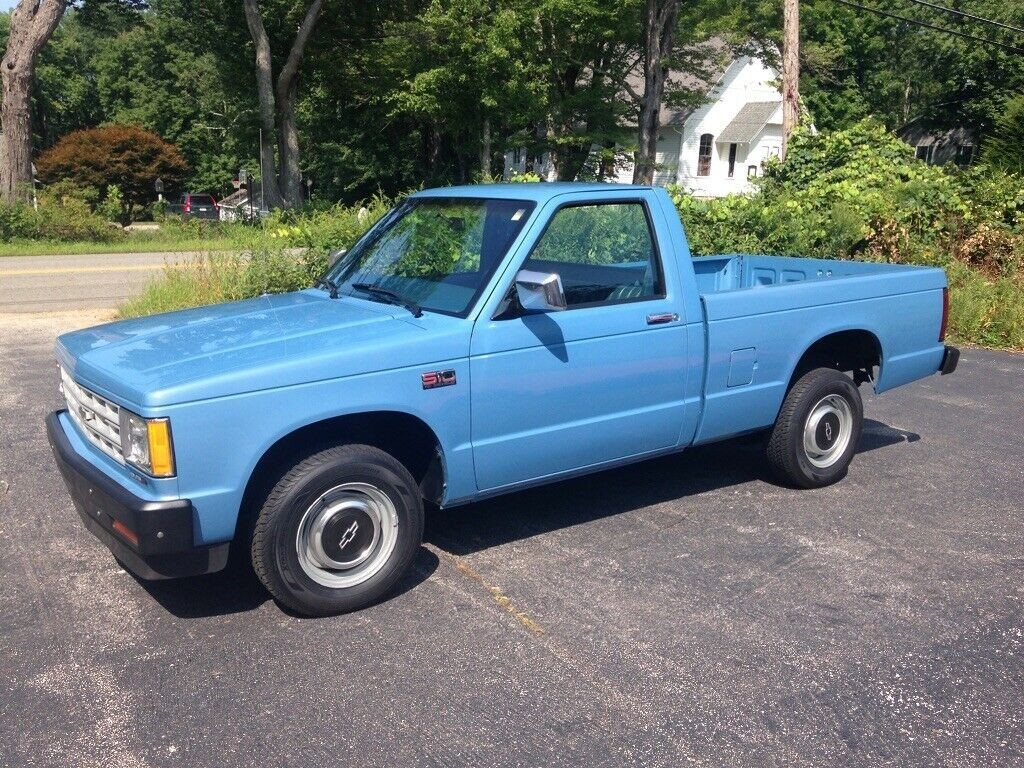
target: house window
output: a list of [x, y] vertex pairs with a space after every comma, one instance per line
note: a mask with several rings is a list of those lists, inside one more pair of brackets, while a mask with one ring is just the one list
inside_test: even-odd
[[698, 156], [697, 173], [698, 176], [709, 176], [710, 172], [712, 151], [713, 138], [712, 134], [705, 133], [701, 136], [700, 140]]
[[916, 158], [930, 164], [932, 163], [934, 145], [918, 145], [916, 148]]
[[747, 178], [756, 178], [758, 175], [758, 165], [748, 165], [747, 174]]
[[728, 164], [728, 177], [733, 179], [735, 170], [735, 165], [738, 145], [735, 143], [730, 143], [729, 147]]
[[513, 161], [512, 159], [513, 164], [517, 166], [520, 164], [522, 157], [522, 152], [521, 148], [516, 148], [513, 152]]

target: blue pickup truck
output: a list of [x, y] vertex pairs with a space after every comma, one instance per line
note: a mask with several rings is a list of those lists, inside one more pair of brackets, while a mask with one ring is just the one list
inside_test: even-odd
[[310, 289], [95, 327], [62, 335], [56, 349], [66, 409], [49, 415], [47, 427], [56, 460], [83, 522], [127, 568], [146, 579], [216, 572], [232, 557], [247, 561], [276, 600], [298, 613], [324, 615], [360, 608], [385, 596], [408, 567], [421, 541], [425, 505], [448, 507], [748, 433], [765, 434], [766, 460], [783, 482], [802, 488], [822, 487], [845, 477], [862, 429], [863, 408], [858, 386], [871, 382], [878, 393], [957, 366], [958, 351], [944, 344], [948, 284], [941, 268], [737, 254], [692, 258], [678, 215], [665, 191], [647, 187], [587, 184], [511, 184], [434, 189], [412, 195], [383, 218]]

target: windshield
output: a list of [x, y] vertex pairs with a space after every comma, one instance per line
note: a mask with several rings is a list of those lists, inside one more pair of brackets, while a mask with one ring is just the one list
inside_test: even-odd
[[[515, 200], [454, 198], [422, 198], [407, 201], [392, 211], [328, 272], [327, 277], [343, 293], [371, 299], [388, 291], [400, 300], [423, 309], [464, 317], [471, 308], [528, 218], [535, 203]], [[381, 289], [375, 293], [367, 292], [366, 288]]]

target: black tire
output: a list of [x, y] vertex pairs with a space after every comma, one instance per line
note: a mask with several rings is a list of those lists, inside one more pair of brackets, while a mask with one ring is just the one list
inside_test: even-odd
[[[253, 568], [260, 581], [278, 602], [297, 613], [312, 616], [325, 616], [352, 611], [371, 605], [387, 595], [411, 565], [423, 536], [423, 504], [419, 488], [406, 468], [390, 455], [374, 447], [363, 445], [343, 445], [322, 450], [296, 464], [274, 485], [256, 517], [250, 548]], [[299, 553], [298, 532], [314, 509], [323, 509], [329, 505], [317, 503], [328, 492], [340, 488], [365, 487], [381, 494], [379, 508], [388, 510], [388, 518], [394, 520], [392, 544], [385, 555], [382, 533], [368, 563], [379, 565], [364, 581], [349, 586], [328, 586], [311, 578], [309, 556], [302, 558]], [[355, 537], [359, 521], [371, 519], [365, 515], [343, 532], [338, 557]], [[338, 512], [325, 526], [320, 537], [311, 536], [302, 540], [317, 539], [326, 543], [335, 519], [344, 527], [349, 522]], [[347, 575], [356, 571], [326, 571], [313, 562], [313, 571], [321, 578], [330, 578], [331, 573]], [[375, 533], [383, 526], [371, 524], [369, 528]]]
[[[859, 441], [863, 423], [863, 404], [857, 387], [848, 375], [831, 368], [816, 368], [802, 375], [788, 392], [768, 440], [767, 457], [772, 470], [781, 481], [802, 488], [816, 488], [830, 485], [845, 477]], [[811, 453], [805, 445], [805, 430], [813, 413], [816, 417], [810, 438], [815, 450], [824, 450], [820, 455]], [[850, 423], [846, 425], [847, 414], [841, 402], [832, 398], [839, 398], [846, 403]], [[831, 416], [828, 409], [838, 406], [836, 413]], [[845, 441], [845, 447], [840, 451], [840, 440]], [[837, 434], [833, 440], [833, 427]]]

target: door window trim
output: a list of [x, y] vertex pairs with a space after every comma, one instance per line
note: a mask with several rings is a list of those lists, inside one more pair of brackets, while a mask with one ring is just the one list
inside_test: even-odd
[[503, 299], [499, 303], [491, 317], [492, 321], [505, 320], [521, 318], [523, 315], [505, 316], [506, 303], [511, 292], [515, 290], [515, 277], [532, 255], [535, 249], [541, 242], [555, 218], [561, 211], [568, 208], [591, 207], [610, 205], [640, 205], [643, 211], [652, 247], [652, 256], [656, 274], [655, 293], [649, 296], [626, 298], [610, 301], [590, 302], [568, 306], [564, 312], [654, 301], [666, 299], [668, 295], [666, 275], [659, 242], [647, 199], [639, 197], [614, 197], [609, 199], [568, 201], [559, 204], [554, 208], [540, 233], [533, 241], [528, 251], [512, 272], [512, 279]]

